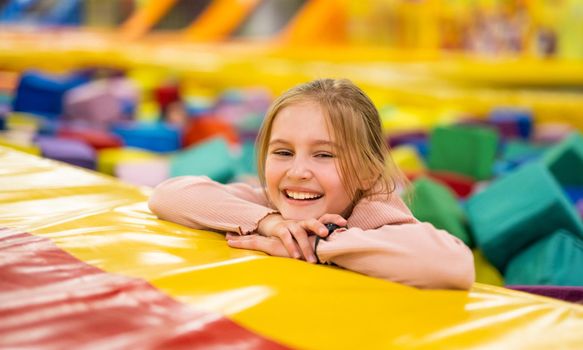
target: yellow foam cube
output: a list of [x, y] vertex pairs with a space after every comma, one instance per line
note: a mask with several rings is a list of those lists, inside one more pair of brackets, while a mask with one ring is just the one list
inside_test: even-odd
[[136, 148], [107, 148], [99, 151], [97, 155], [97, 170], [100, 172], [111, 175], [115, 175], [115, 170], [117, 165], [123, 163], [134, 163], [147, 161], [160, 158], [159, 154]]
[[403, 172], [413, 174], [423, 172], [426, 168], [424, 163], [421, 157], [414, 146], [402, 145], [396, 147], [392, 149], [391, 154], [393, 159], [396, 164]]
[[483, 255], [480, 250], [475, 249], [472, 250], [474, 257], [474, 261], [476, 273], [476, 282], [493, 285], [500, 286], [504, 286], [504, 281], [502, 276], [498, 270], [489, 262], [486, 259]]

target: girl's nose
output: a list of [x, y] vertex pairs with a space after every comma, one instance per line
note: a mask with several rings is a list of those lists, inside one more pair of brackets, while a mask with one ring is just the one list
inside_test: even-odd
[[303, 161], [299, 159], [295, 159], [291, 167], [288, 171], [288, 175], [290, 178], [297, 179], [309, 179], [312, 175], [312, 173], [309, 168], [305, 161]]

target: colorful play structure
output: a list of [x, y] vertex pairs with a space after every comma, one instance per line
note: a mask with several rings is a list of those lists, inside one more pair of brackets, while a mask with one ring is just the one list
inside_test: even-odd
[[[199, 347], [332, 349], [377, 348], [461, 348], [574, 349], [583, 348], [583, 95], [583, 49], [575, 37], [582, 31], [578, 1], [501, 1], [385, 0], [358, 2], [323, 0], [287, 1], [262, 0], [52, 1], [0, 1], [0, 348], [39, 348], [178, 349]], [[145, 205], [153, 186], [173, 176], [204, 175], [223, 183], [241, 181], [257, 184], [254, 141], [265, 112], [275, 95], [297, 83], [328, 76], [349, 78], [365, 89], [379, 109], [386, 138], [397, 164], [412, 182], [402, 194], [415, 216], [455, 235], [474, 251], [477, 281], [471, 291], [424, 291], [342, 270], [228, 247], [221, 233], [191, 229], [157, 219]]]

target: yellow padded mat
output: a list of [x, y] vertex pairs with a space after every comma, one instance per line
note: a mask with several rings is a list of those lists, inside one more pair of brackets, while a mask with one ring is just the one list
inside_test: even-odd
[[310, 265], [304, 262], [267, 256], [253, 252], [228, 248], [221, 234], [191, 229], [159, 220], [150, 213], [146, 204], [149, 188], [139, 188], [122, 183], [113, 178], [23, 153], [0, 146], [0, 226], [11, 227], [49, 238], [61, 248], [88, 263], [110, 272], [144, 279], [174, 298], [197, 308], [219, 312], [249, 329], [283, 344], [302, 349], [366, 349], [381, 348], [402, 349], [443, 348], [486, 349], [583, 349], [583, 306], [476, 283], [471, 292], [453, 291], [424, 291], [330, 267]]

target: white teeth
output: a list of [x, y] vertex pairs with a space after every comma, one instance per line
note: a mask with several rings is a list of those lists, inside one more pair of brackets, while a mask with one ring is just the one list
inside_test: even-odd
[[310, 193], [301, 192], [287, 191], [286, 190], [286, 194], [290, 197], [294, 199], [304, 200], [305, 199], [312, 199], [321, 197], [322, 195]]

